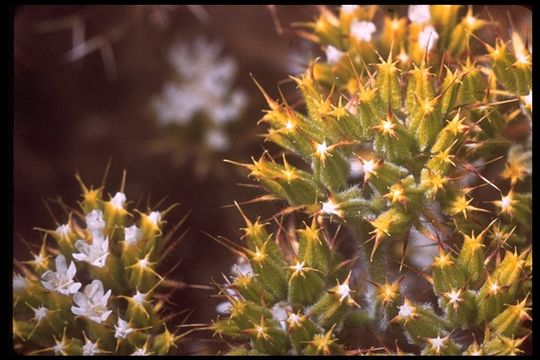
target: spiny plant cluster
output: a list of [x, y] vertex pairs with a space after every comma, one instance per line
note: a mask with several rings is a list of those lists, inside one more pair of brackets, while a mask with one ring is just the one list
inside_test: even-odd
[[[270, 106], [261, 120], [269, 125], [265, 138], [283, 148], [285, 153], [272, 158], [267, 151], [251, 164], [239, 164], [269, 193], [258, 200], [281, 200], [288, 206], [277, 215], [292, 214], [313, 219], [303, 228], [288, 232], [288, 247], [275, 235], [269, 233], [266, 224], [247, 220], [243, 245], [225, 244], [250, 262], [251, 270], [230, 280], [220, 288], [231, 304], [228, 316], [217, 319], [210, 328], [228, 341], [232, 354], [321, 354], [402, 353], [442, 355], [473, 354], [519, 354], [530, 331], [531, 279], [531, 117], [532, 111], [531, 56], [526, 42], [516, 31], [504, 35], [493, 20], [486, 20], [459, 5], [410, 6], [408, 18], [385, 14], [375, 6], [343, 5], [335, 13], [325, 7], [303, 35], [321, 46], [327, 60], [313, 59], [303, 75], [293, 79], [301, 93], [306, 109], [298, 111], [284, 100], [273, 100], [261, 89]], [[439, 250], [430, 267], [418, 270], [403, 261], [412, 229], [418, 231]], [[327, 232], [331, 224], [342, 224], [354, 233], [355, 253], [341, 254]], [[431, 285], [434, 300], [428, 304], [416, 299], [419, 293], [403, 286], [404, 275], [417, 273]], [[525, 124], [526, 134], [520, 137], [510, 130]], [[397, 269], [395, 249], [402, 250], [401, 266]]]
[[[17, 352], [26, 354], [85, 355], [112, 354], [131, 355], [167, 354], [176, 346], [182, 336], [170, 331], [167, 322], [173, 315], [165, 306], [169, 294], [159, 289], [174, 286], [175, 282], [158, 273], [158, 267], [176, 241], [171, 241], [174, 233], [164, 236], [161, 230], [164, 222], [162, 218], [170, 209], [145, 213], [137, 210], [128, 211], [126, 195], [121, 190], [107, 200], [103, 199], [103, 187], [96, 189], [88, 188], [81, 182], [84, 197], [80, 204], [81, 210], [74, 209], [70, 212], [68, 222], [59, 226], [54, 230], [38, 229], [44, 232], [43, 244], [37, 254], [33, 254], [33, 259], [18, 264], [24, 273], [13, 273], [13, 327], [14, 347]], [[56, 246], [51, 246], [49, 238], [53, 238]]]

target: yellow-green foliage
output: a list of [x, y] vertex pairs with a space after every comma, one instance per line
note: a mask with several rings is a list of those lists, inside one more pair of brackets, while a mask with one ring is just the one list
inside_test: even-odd
[[34, 258], [21, 264], [22, 272], [13, 275], [13, 331], [15, 350], [24, 354], [86, 355], [105, 354], [168, 354], [177, 344], [180, 336], [170, 331], [171, 327], [166, 325], [166, 318], [171, 315], [164, 306], [167, 293], [165, 286], [175, 282], [159, 274], [158, 265], [170, 250], [172, 235], [164, 236], [161, 230], [164, 223], [162, 219], [166, 212], [151, 211], [147, 213], [127, 210], [129, 202], [123, 192], [118, 192], [107, 200], [102, 198], [104, 189], [89, 189], [81, 183], [84, 193], [79, 210], [72, 209], [68, 222], [53, 230], [44, 230], [43, 244], [38, 254], [34, 254]]
[[[304, 99], [305, 111], [298, 110], [265, 94], [269, 107], [262, 120], [269, 125], [266, 139], [287, 150], [279, 161], [265, 153], [257, 161], [243, 165], [270, 195], [268, 199], [281, 199], [289, 206], [284, 213], [306, 214], [313, 219], [312, 225], [296, 230], [292, 250], [278, 245], [277, 235], [270, 235], [260, 222], [248, 223], [242, 247], [235, 249], [251, 262], [252, 272], [236, 277], [227, 286], [230, 315], [213, 323], [215, 332], [236, 341], [232, 353], [271, 354], [311, 354], [372, 353], [378, 351], [348, 346], [352, 336], [345, 330], [356, 327], [366, 328], [384, 342], [382, 351], [400, 353], [403, 346], [418, 354], [515, 354], [529, 333], [522, 325], [529, 317], [531, 278], [531, 188], [530, 137], [513, 138], [507, 130], [519, 122], [531, 128], [532, 100], [531, 80], [532, 56], [516, 32], [509, 39], [493, 38], [497, 24], [479, 17], [460, 5], [411, 6], [408, 19], [386, 13], [373, 6], [346, 5], [333, 12], [325, 8], [311, 24], [312, 38], [326, 54], [326, 60], [314, 59], [302, 75], [294, 79]], [[414, 289], [403, 290], [399, 276], [388, 267], [392, 247], [402, 247], [414, 227], [441, 249], [429, 269], [417, 269], [433, 286], [437, 305], [417, 303]], [[330, 222], [344, 224], [356, 233], [358, 257], [341, 257], [324, 230]], [[356, 275], [368, 281], [367, 292], [357, 293], [351, 280]], [[363, 179], [353, 180], [350, 163], [357, 163]], [[287, 311], [284, 322], [277, 316], [276, 305]], [[357, 275], [354, 262], [369, 270]], [[373, 341], [373, 348], [381, 347], [381, 342]], [[489, 30], [479, 38], [481, 29]]]

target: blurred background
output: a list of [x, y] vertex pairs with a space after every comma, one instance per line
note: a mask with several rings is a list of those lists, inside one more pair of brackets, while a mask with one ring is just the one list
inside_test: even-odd
[[[191, 212], [183, 228], [190, 230], [162, 269], [180, 264], [171, 276], [187, 283], [208, 285], [212, 279], [222, 282], [221, 273], [228, 273], [236, 257], [201, 231], [237, 240], [244, 222], [236, 209], [223, 206], [249, 200], [262, 194], [260, 190], [239, 185], [249, 183], [245, 170], [227, 163], [223, 159], [249, 163], [252, 155], [258, 159], [264, 148], [279, 152], [259, 136], [265, 128], [256, 125], [266, 106], [249, 73], [275, 98], [279, 98], [278, 83], [289, 103], [295, 103], [299, 97], [288, 76], [302, 71], [310, 57], [321, 55], [321, 51], [297, 34], [298, 29], [290, 24], [311, 21], [319, 11], [317, 6], [198, 6], [194, 5], [80, 6], [27, 6], [16, 7], [14, 24], [14, 257], [22, 261], [30, 258], [29, 249], [36, 250], [42, 238], [32, 227], [53, 228], [57, 227], [43, 202], [48, 201], [58, 221], [65, 222], [67, 218], [59, 206], [48, 200], [59, 197], [71, 207], [80, 199], [80, 188], [74, 176], [77, 171], [87, 185], [100, 186], [109, 159], [112, 167], [106, 180], [106, 195], [119, 190], [123, 169], [127, 171], [125, 194], [144, 211], [165, 197], [161, 210], [174, 203], [180, 203], [165, 219], [170, 228], [187, 213]], [[209, 297], [216, 291], [187, 288], [174, 293], [173, 300], [179, 309], [193, 309], [189, 322], [207, 323], [216, 315], [215, 308], [221, 299]], [[489, 6], [489, 13], [507, 30], [510, 18], [522, 34], [531, 35], [532, 11], [522, 6]], [[257, 203], [243, 207], [249, 216], [267, 218], [279, 209], [279, 204]], [[214, 352], [220, 346], [210, 341], [189, 343], [183, 351], [195, 353]], [[383, 7], [383, 11], [395, 11], [406, 17], [407, 6]], [[474, 13], [487, 18], [486, 7], [476, 7]]]

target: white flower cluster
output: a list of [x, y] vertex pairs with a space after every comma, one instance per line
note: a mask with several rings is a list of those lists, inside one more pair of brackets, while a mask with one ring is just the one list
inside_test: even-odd
[[[65, 256], [61, 254], [55, 258], [56, 271], [48, 270], [41, 276], [41, 284], [48, 290], [71, 296], [74, 304], [71, 308], [71, 312], [78, 316], [82, 316], [97, 323], [101, 323], [107, 320], [112, 312], [108, 307], [108, 303], [113, 291], [109, 289], [106, 293], [101, 280], [95, 279], [80, 292], [82, 284], [74, 280], [77, 270], [75, 263], [71, 261], [68, 268]], [[105, 235], [106, 223], [101, 210], [93, 210], [86, 215], [87, 230], [92, 234], [92, 243], [88, 244], [85, 240], [80, 239], [76, 241], [75, 246], [80, 252], [72, 255], [76, 261], [85, 261], [96, 267], [103, 267], [109, 254], [109, 242]], [[130, 245], [135, 245], [142, 237], [142, 231], [135, 225], [124, 228], [124, 241]], [[127, 322], [118, 317], [115, 327], [115, 338], [123, 339], [134, 330]], [[28, 287], [28, 281], [19, 274], [14, 274], [13, 279], [14, 291], [22, 291]], [[92, 355], [101, 352], [97, 344], [88, 339], [83, 347], [84, 355]], [[110, 201], [117, 208], [123, 208], [126, 201], [125, 194], [118, 192]], [[39, 320], [47, 315], [47, 308], [41, 307], [35, 310], [35, 318]], [[56, 230], [60, 234], [66, 234], [71, 231], [69, 225], [62, 225]], [[152, 221], [160, 222], [161, 216], [158, 212], [153, 212], [150, 217]], [[145, 294], [137, 293], [134, 298], [144, 301]]]
[[197, 38], [191, 46], [181, 41], [176, 43], [169, 51], [168, 60], [174, 68], [179, 79], [165, 84], [160, 95], [154, 103], [154, 108], [161, 123], [165, 125], [172, 123], [187, 125], [197, 113], [206, 115], [212, 123], [212, 125], [206, 135], [206, 142], [209, 147], [218, 151], [227, 149], [229, 145], [229, 140], [224, 132], [224, 125], [237, 119], [247, 104], [247, 96], [244, 91], [232, 88], [237, 68], [237, 64], [234, 58], [222, 56], [223, 45], [218, 42], [209, 42], [203, 38]]
[[85, 317], [95, 322], [100, 323], [107, 320], [112, 311], [108, 309], [107, 305], [111, 294], [111, 290], [104, 292], [103, 284], [101, 280], [93, 280], [91, 284], [87, 285], [82, 292], [77, 291], [81, 288], [82, 284], [74, 281], [77, 270], [73, 261], [67, 266], [64, 255], [58, 255], [55, 260], [56, 267], [56, 271], [48, 270], [41, 276], [41, 282], [44, 287], [49, 290], [58, 292], [64, 295], [68, 295], [73, 294], [73, 302], [78, 306], [72, 306], [71, 311], [76, 315]]
[[417, 24], [421, 25], [425, 25], [421, 32], [419, 33], [418, 38], [418, 42], [420, 47], [424, 50], [430, 51], [436, 43], [439, 37], [439, 35], [433, 26], [429, 24], [431, 20], [430, 5], [410, 5], [408, 9], [408, 16], [410, 21]]

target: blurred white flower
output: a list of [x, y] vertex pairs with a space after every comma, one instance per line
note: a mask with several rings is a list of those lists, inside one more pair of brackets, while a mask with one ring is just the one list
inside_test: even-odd
[[350, 176], [353, 178], [357, 178], [361, 177], [364, 173], [363, 167], [363, 163], [356, 157], [351, 157], [349, 160]]
[[305, 71], [314, 55], [315, 50], [314, 49], [313, 43], [306, 40], [299, 40], [299, 44], [291, 49], [287, 54], [287, 58], [284, 62], [285, 68], [288, 73], [294, 76], [301, 74]]
[[220, 314], [221, 314], [225, 315], [230, 313], [232, 305], [231, 304], [229, 301], [225, 301], [220, 303], [216, 306], [216, 311]]
[[326, 53], [327, 62], [331, 64], [337, 63], [341, 58], [344, 54], [343, 52], [336, 48], [330, 45], [326, 48], [325, 54]]
[[231, 267], [231, 272], [235, 277], [242, 276], [250, 276], [254, 275], [254, 273], [251, 265], [249, 261], [245, 258], [241, 256], [239, 256], [236, 263]]
[[436, 31], [432, 26], [428, 25], [422, 30], [418, 36], [418, 43], [419, 45], [423, 50], [427, 48], [427, 51], [430, 51], [436, 43], [439, 37], [438, 33]]
[[431, 20], [430, 7], [429, 5], [409, 5], [408, 12], [408, 16], [411, 22], [416, 23], [422, 24], [423, 23], [427, 23]]
[[367, 42], [371, 41], [372, 33], [376, 31], [376, 27], [374, 23], [366, 21], [360, 21], [356, 20], [351, 23], [350, 28], [350, 33], [352, 37], [360, 41], [367, 41]]
[[124, 230], [125, 235], [124, 236], [125, 242], [129, 245], [135, 245], [142, 237], [142, 231], [135, 225], [131, 225], [133, 226], [127, 227]]
[[[247, 104], [248, 97], [244, 91], [238, 89], [232, 90], [237, 68], [237, 63], [232, 57], [222, 55], [223, 44], [216, 42], [210, 42], [202, 38], [198, 38], [190, 45], [180, 41], [173, 45], [168, 54], [168, 60], [176, 71], [178, 79], [165, 84], [160, 97], [155, 100], [154, 107], [160, 122], [164, 125], [175, 123], [181, 125], [187, 125], [195, 115], [200, 113], [206, 115], [215, 126], [221, 126], [237, 119]], [[229, 145], [221, 141], [215, 149], [222, 150]]]
[[44, 287], [49, 290], [56, 291], [62, 294], [67, 295], [75, 293], [80, 289], [82, 283], [74, 282], [73, 278], [76, 274], [76, 268], [74, 263], [72, 260], [68, 268], [66, 264], [66, 258], [62, 255], [58, 255], [55, 260], [56, 272], [48, 270], [41, 276], [41, 282]]
[[[221, 314], [229, 314], [232, 307], [232, 305], [228, 300], [225, 301], [220, 303], [216, 306], [216, 311]], [[232, 298], [238, 300], [240, 299], [236, 291], [230, 288], [225, 289], [228, 295]]]
[[214, 150], [219, 151], [226, 150], [229, 146], [229, 141], [225, 133], [221, 129], [213, 128], [207, 131], [205, 140], [208, 147]]
[[327, 202], [323, 202], [321, 208], [321, 213], [330, 215], [334, 215], [341, 216], [341, 212], [338, 205], [334, 203], [330, 198]]
[[284, 331], [285, 329], [286, 331], [286, 321], [288, 318], [287, 310], [291, 313], [293, 309], [287, 301], [280, 301], [273, 306], [271, 310], [272, 314], [272, 318], [278, 322]]
[[112, 312], [112, 310], [108, 310], [107, 305], [111, 292], [110, 288], [104, 295], [103, 283], [99, 280], [93, 280], [92, 283], [86, 286], [83, 293], [79, 292], [73, 295], [73, 300], [76, 305], [71, 307], [71, 311], [76, 315], [83, 316], [98, 323], [106, 320]]

